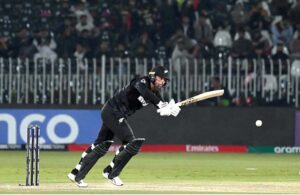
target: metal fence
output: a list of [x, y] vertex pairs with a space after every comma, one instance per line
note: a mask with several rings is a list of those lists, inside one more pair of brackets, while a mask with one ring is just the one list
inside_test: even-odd
[[219, 77], [224, 87], [228, 88], [233, 98], [253, 96], [252, 97], [258, 99], [267, 104], [278, 103], [289, 106], [299, 107], [299, 83], [298, 74], [300, 70], [293, 66], [289, 60], [286, 61], [266, 59], [255, 59], [247, 60], [233, 59], [229, 58], [225, 60], [221, 59], [179, 59], [175, 61], [171, 59], [159, 59], [105, 58], [104, 56], [98, 59], [86, 59], [82, 60], [74, 59], [60, 60], [53, 62], [43, 59], [32, 61], [29, 59], [6, 59], [0, 58], [0, 104], [7, 104], [87, 104], [91, 105], [96, 104], [103, 104], [117, 90], [127, 84], [130, 80], [136, 76], [147, 75], [149, 70], [157, 64], [162, 64], [168, 68], [170, 73], [170, 81], [166, 87], [162, 92], [163, 96], [167, 99], [173, 98], [177, 101], [187, 98], [195, 94], [210, 90], [211, 80], [214, 77]]

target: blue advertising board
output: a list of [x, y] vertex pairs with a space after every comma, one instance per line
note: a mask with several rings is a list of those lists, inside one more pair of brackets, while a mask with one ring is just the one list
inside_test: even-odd
[[26, 141], [27, 128], [30, 124], [39, 125], [41, 130], [40, 144], [67, 144], [71, 143], [80, 144], [89, 144], [93, 142], [99, 132], [100, 126], [102, 123], [100, 110], [76, 109], [0, 109], [0, 144], [24, 144]]

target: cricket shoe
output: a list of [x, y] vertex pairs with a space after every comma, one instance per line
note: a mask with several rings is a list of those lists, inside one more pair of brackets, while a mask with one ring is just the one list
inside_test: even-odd
[[122, 180], [118, 177], [113, 177], [115, 178], [109, 179], [111, 182], [113, 184], [117, 186], [123, 186], [123, 184]]
[[[109, 173], [107, 172], [103, 172], [102, 174], [105, 179], [109, 179], [108, 178]], [[300, 172], [299, 171], [299, 173], [300, 173]]]
[[122, 181], [119, 177], [115, 177], [111, 179], [108, 178], [109, 173], [107, 172], [103, 172], [102, 174], [104, 178], [110, 180], [112, 184], [116, 185], [117, 186], [123, 186], [123, 182]]
[[88, 187], [88, 184], [86, 183], [82, 180], [81, 180], [77, 182], [75, 179], [76, 176], [74, 174], [70, 173], [68, 175], [69, 180], [73, 182], [79, 187], [83, 188]]

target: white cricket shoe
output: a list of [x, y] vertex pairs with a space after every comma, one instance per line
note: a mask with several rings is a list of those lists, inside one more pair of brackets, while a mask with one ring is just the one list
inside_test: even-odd
[[114, 179], [109, 179], [108, 177], [109, 173], [107, 172], [103, 172], [102, 174], [104, 178], [110, 180], [112, 184], [116, 185], [117, 186], [123, 186], [123, 184], [122, 180], [118, 177], [112, 178]]
[[71, 173], [70, 172], [67, 176], [70, 181], [75, 182], [75, 175]]
[[102, 174], [105, 179], [109, 179], [108, 178], [109, 173], [107, 172], [103, 172]]
[[76, 176], [74, 174], [70, 173], [69, 173], [67, 177], [68, 177], [70, 181], [74, 182], [78, 187], [80, 187], [85, 188], [83, 187], [88, 187], [88, 184], [86, 183], [82, 180], [81, 179], [78, 183], [75, 179]]
[[112, 182], [111, 183], [117, 186], [123, 186], [123, 184], [122, 180], [118, 177], [114, 177], [113, 179], [108, 179]]
[[75, 181], [75, 183], [78, 187], [83, 188], [88, 187], [88, 184], [86, 183], [82, 180], [81, 180], [78, 182]]

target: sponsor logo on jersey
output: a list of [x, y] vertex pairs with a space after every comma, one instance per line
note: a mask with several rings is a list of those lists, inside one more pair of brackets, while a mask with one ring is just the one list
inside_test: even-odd
[[140, 101], [142, 105], [143, 106], [147, 106], [148, 104], [142, 96], [139, 96], [138, 99]]
[[139, 82], [146, 84], [146, 80], [144, 79], [143, 79]]

